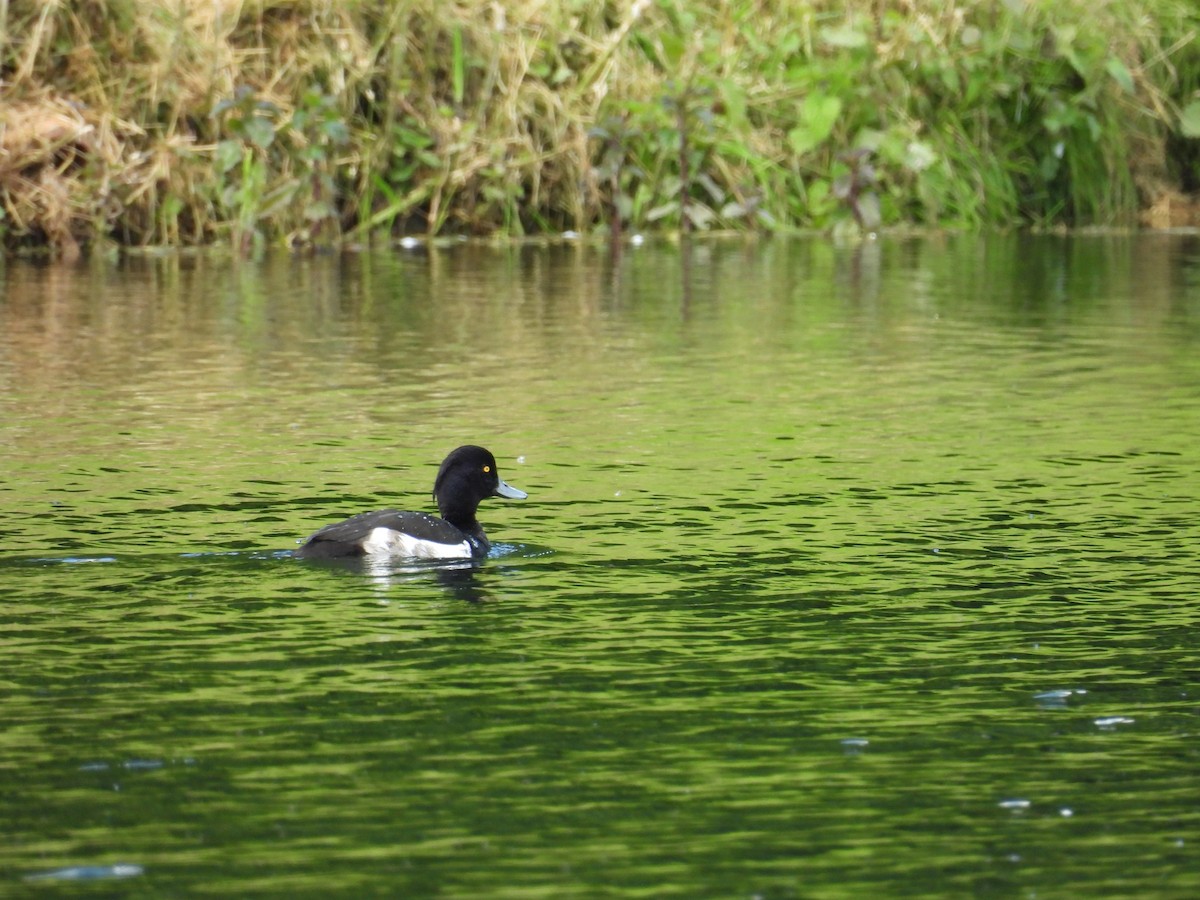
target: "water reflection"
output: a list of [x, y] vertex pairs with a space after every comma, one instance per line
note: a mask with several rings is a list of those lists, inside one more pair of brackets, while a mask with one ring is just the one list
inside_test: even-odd
[[[496, 248], [470, 245], [414, 254], [268, 259], [261, 267], [207, 256], [126, 259], [116, 268], [104, 263], [80, 267], [40, 266], [13, 261], [0, 272], [3, 370], [26, 386], [127, 381], [143, 373], [168, 370], [219, 379], [215, 387], [233, 387], [227, 369], [243, 377], [268, 364], [272, 375], [303, 375], [307, 364], [351, 366], [364, 357], [403, 375], [465, 342], [499, 361], [528, 358], [521, 348], [535, 342], [544, 351], [614, 338], [612, 316], [686, 325], [692, 317], [731, 312], [730, 325], [766, 324], [759, 315], [840, 314], [843, 309], [870, 316], [854, 324], [878, 328], [899, 313], [1002, 315], [1012, 324], [1040, 324], [1113, 311], [1144, 326], [1173, 320], [1195, 326], [1200, 248], [1195, 237], [998, 238], [984, 242], [966, 236], [946, 236], [930, 241], [869, 241], [842, 248], [816, 242], [785, 244], [765, 240], [719, 243], [688, 241], [656, 251], [629, 249], [616, 260], [589, 246]], [[119, 296], [104, 288], [120, 278]], [[1135, 283], [1137, 292], [1113, 290]]]
[[450, 596], [467, 602], [478, 603], [489, 599], [488, 593], [479, 580], [478, 573], [484, 564], [482, 560], [436, 560], [426, 561], [372, 556], [303, 560], [303, 565], [332, 571], [346, 575], [365, 577], [386, 593], [388, 589], [401, 585], [432, 583], [439, 585]]

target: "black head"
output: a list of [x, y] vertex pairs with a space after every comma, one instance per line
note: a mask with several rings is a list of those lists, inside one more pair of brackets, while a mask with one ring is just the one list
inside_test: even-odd
[[514, 499], [524, 499], [528, 494], [506, 484], [499, 477], [494, 456], [487, 449], [474, 445], [464, 445], [452, 451], [441, 464], [434, 484], [433, 497], [443, 518], [462, 528], [473, 525], [478, 504], [487, 497], [498, 496]]

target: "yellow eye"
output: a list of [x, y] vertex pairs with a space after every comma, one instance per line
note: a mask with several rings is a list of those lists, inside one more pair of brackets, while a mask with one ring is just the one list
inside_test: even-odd
[[491, 467], [487, 465], [486, 465], [484, 466], [483, 467], [483, 472], [487, 473], [491, 471]]

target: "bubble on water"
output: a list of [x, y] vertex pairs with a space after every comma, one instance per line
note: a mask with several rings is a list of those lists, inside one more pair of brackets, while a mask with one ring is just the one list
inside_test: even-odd
[[122, 763], [123, 768], [130, 770], [145, 770], [161, 768], [163, 764], [162, 760], [146, 759], [131, 759]]
[[1056, 689], [1042, 692], [1034, 695], [1034, 699], [1038, 706], [1044, 709], [1066, 709], [1068, 699], [1073, 696], [1086, 694], [1086, 690], [1078, 689]]
[[1030, 808], [1031, 802], [1027, 799], [1017, 798], [1001, 800], [998, 804], [1000, 808], [1012, 810], [1024, 810]]
[[1095, 719], [1094, 724], [1103, 729], [1113, 729], [1119, 725], [1133, 724], [1135, 719], [1123, 716], [1110, 716]]
[[1069, 689], [1056, 690], [1046, 691], [1035, 695], [1033, 699], [1040, 700], [1050, 700], [1065, 699], [1075, 692]]
[[25, 876], [25, 881], [80, 881], [89, 880], [133, 877], [143, 875], [144, 867], [134, 864], [120, 863], [109, 865], [96, 865], [74, 866], [30, 874]]

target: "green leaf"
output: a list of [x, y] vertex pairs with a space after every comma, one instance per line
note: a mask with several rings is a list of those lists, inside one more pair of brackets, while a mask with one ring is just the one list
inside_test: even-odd
[[1116, 57], [1109, 57], [1104, 66], [1109, 74], [1125, 92], [1132, 94], [1136, 91], [1132, 75], [1129, 70], [1121, 60]]
[[678, 71], [686, 49], [684, 38], [675, 34], [664, 33], [660, 37], [660, 49], [659, 60], [662, 67], [667, 71]]
[[686, 216], [692, 226], [698, 230], [705, 230], [711, 225], [716, 216], [714, 212], [706, 206], [701, 204], [691, 203], [686, 207]]
[[905, 164], [908, 169], [915, 172], [921, 172], [933, 165], [937, 160], [937, 154], [927, 143], [917, 140], [911, 140], [906, 147]]
[[653, 222], [678, 212], [679, 206], [678, 201], [668, 201], [648, 211], [646, 215], [647, 221]]
[[878, 153], [883, 146], [888, 142], [890, 136], [886, 133], [872, 128], [863, 128], [856, 136], [853, 143], [855, 148], [860, 148], [868, 150], [874, 153]]
[[746, 120], [746, 113], [747, 105], [745, 91], [732, 80], [723, 79], [719, 82], [718, 87], [725, 109], [725, 119], [735, 125], [742, 125]]
[[226, 140], [218, 143], [215, 156], [215, 163], [218, 170], [222, 173], [227, 173], [239, 164], [242, 158], [243, 146], [241, 142], [236, 140]]
[[1077, 28], [1071, 24], [1052, 28], [1051, 32], [1055, 40], [1055, 47], [1059, 55], [1069, 63], [1075, 71], [1085, 82], [1089, 81], [1091, 73], [1083, 59], [1077, 51], [1075, 45], [1078, 35]]
[[807, 210], [814, 219], [827, 214], [832, 207], [830, 184], [827, 180], [823, 179], [814, 182], [809, 185], [806, 192]]
[[452, 86], [455, 105], [461, 106], [465, 93], [465, 71], [466, 67], [464, 54], [462, 28], [456, 27], [452, 34]]
[[1185, 107], [1181, 113], [1180, 118], [1180, 126], [1183, 136], [1190, 138], [1200, 138], [1200, 100], [1194, 100]]
[[805, 98], [803, 109], [804, 120], [812, 127], [815, 132], [821, 134], [821, 141], [828, 137], [841, 114], [843, 107], [842, 101], [837, 97], [815, 92]]
[[882, 222], [882, 216], [879, 199], [874, 191], [868, 191], [858, 197], [856, 207], [863, 227], [869, 231], [877, 230]]
[[802, 155], [820, 144], [829, 137], [842, 111], [843, 105], [839, 98], [818, 92], [813, 92], [806, 97], [800, 111], [801, 124], [790, 130], [787, 138], [793, 150], [797, 155]]
[[820, 39], [827, 45], [844, 49], [857, 49], [868, 45], [868, 36], [863, 32], [849, 25], [834, 27], [822, 27], [819, 32]]
[[322, 200], [314, 200], [306, 205], [304, 212], [305, 218], [311, 222], [320, 221], [326, 219], [333, 218], [335, 214], [334, 208], [329, 202]]
[[262, 117], [254, 115], [246, 119], [243, 126], [246, 138], [253, 144], [262, 149], [266, 149], [272, 144], [275, 136], [275, 129], [270, 121]]
[[816, 146], [820, 141], [815, 139], [810, 129], [806, 126], [801, 125], [793, 128], [789, 131], [787, 136], [790, 147], [795, 155], [802, 156]]
[[320, 129], [331, 142], [337, 145], [345, 145], [350, 139], [350, 133], [345, 123], [340, 120], [332, 119], [324, 122]]

